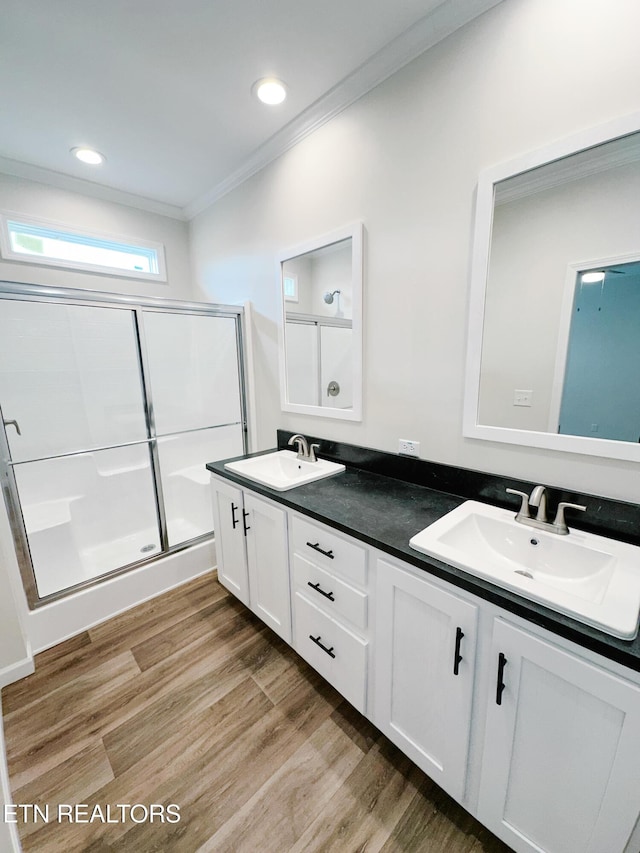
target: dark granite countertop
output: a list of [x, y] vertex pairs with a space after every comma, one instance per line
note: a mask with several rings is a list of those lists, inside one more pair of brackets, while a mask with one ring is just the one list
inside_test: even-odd
[[226, 470], [224, 464], [228, 459], [207, 464], [207, 470], [334, 528], [430, 574], [445, 580], [548, 630], [634, 670], [640, 671], [640, 636], [631, 641], [621, 640], [530, 600], [413, 550], [408, 543], [412, 536], [468, 499], [420, 485], [350, 466], [341, 474], [281, 492], [270, 489]]

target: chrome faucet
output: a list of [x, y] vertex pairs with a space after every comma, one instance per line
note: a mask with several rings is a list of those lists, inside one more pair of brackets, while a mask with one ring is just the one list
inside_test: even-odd
[[295, 434], [288, 440], [288, 446], [293, 446], [294, 444], [297, 448], [297, 459], [315, 463], [317, 460], [316, 451], [320, 449], [320, 444], [311, 444], [310, 447], [306, 438], [299, 434]]
[[536, 521], [547, 525], [546, 508], [546, 503], [547, 497], [545, 487], [537, 484], [532, 491], [528, 501], [530, 506], [537, 508]]
[[[560, 502], [557, 509], [555, 518], [553, 522], [548, 522], [546, 514], [546, 491], [544, 486], [536, 485], [529, 496], [523, 492], [509, 488], [505, 489], [508, 493], [520, 496], [522, 500], [520, 508], [514, 519], [520, 523], [539, 529], [547, 530], [549, 532], [561, 535], [566, 535], [570, 532], [564, 516], [565, 510], [569, 508], [586, 512], [586, 506], [574, 504], [569, 502]], [[532, 518], [530, 512], [530, 506], [537, 508], [536, 518]]]

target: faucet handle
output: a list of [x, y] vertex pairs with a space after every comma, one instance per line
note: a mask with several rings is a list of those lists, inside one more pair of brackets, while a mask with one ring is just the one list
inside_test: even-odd
[[529, 496], [524, 492], [509, 488], [505, 488], [507, 493], [516, 495], [521, 498], [521, 506], [516, 516], [517, 519], [526, 519], [530, 518], [529, 503]]
[[573, 509], [582, 511], [586, 511], [587, 507], [583, 505], [580, 505], [568, 502], [560, 502], [557, 509], [555, 518], [553, 523], [553, 527], [556, 528], [556, 532], [565, 535], [569, 533], [569, 529], [566, 523], [564, 515], [566, 508]]
[[311, 444], [309, 450], [309, 462], [317, 462], [317, 457], [316, 452], [320, 450], [320, 444]]

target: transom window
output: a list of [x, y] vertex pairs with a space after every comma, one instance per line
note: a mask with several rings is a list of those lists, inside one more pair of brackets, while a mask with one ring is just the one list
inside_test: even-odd
[[90, 233], [70, 230], [65, 227], [37, 221], [26, 217], [14, 218], [3, 213], [0, 246], [4, 259], [131, 277], [166, 281], [163, 245], [140, 241], [130, 242]]

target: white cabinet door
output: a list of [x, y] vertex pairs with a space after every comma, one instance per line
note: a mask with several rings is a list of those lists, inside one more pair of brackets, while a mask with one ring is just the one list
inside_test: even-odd
[[640, 689], [596, 666], [507, 623], [495, 619], [492, 646], [495, 679], [489, 700], [483, 757], [478, 819], [517, 851], [544, 851], [548, 853], [622, 853], [640, 811]]
[[474, 676], [477, 616], [477, 607], [431, 583], [380, 559], [377, 566], [375, 637], [375, 724], [437, 783], [458, 800], [463, 797], [468, 753]]
[[241, 490], [227, 482], [212, 477], [214, 493], [214, 529], [219, 581], [246, 605], [249, 606], [249, 582], [245, 542], [245, 517], [243, 513], [243, 495]]
[[291, 643], [291, 613], [287, 537], [287, 523], [285, 511], [250, 494], [244, 493], [244, 525], [246, 529], [246, 541], [249, 576], [249, 605], [253, 612], [286, 641]]

